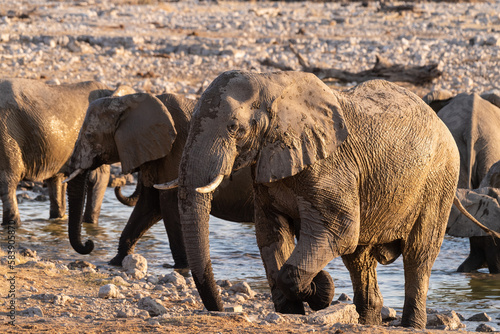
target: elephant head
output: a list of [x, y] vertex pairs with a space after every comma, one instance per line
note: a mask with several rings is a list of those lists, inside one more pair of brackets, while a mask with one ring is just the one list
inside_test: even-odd
[[142, 93], [138, 93], [122, 96], [113, 96], [96, 100], [90, 104], [69, 163], [70, 168], [74, 171], [70, 177], [71, 181], [68, 186], [69, 210], [69, 217], [68, 221], [70, 242], [74, 249], [80, 254], [89, 254], [93, 249], [93, 243], [90, 239], [83, 245], [81, 241], [82, 208], [84, 201], [84, 192], [88, 182], [87, 177], [88, 171], [98, 167], [103, 164], [110, 164], [121, 161], [123, 173], [132, 172], [146, 162], [162, 158], [168, 154], [177, 135], [172, 117], [162, 102], [153, 95]]
[[[237, 71], [228, 71], [216, 78], [203, 94], [195, 109], [188, 137], [181, 161], [179, 172], [179, 208], [189, 265], [195, 282], [207, 310], [222, 311], [222, 302], [216, 288], [210, 260], [208, 222], [211, 205], [212, 193], [224, 178], [230, 176], [233, 171], [252, 164], [254, 183], [270, 183], [296, 174], [315, 162], [330, 156], [346, 138], [348, 132], [344, 122], [340, 101], [330, 89], [312, 74], [293, 72], [285, 72], [266, 74], [255, 74]], [[164, 187], [170, 187], [176, 184], [169, 184]]]

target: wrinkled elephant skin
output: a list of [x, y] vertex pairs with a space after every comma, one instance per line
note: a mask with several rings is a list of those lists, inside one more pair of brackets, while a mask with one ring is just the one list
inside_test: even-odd
[[[46, 181], [49, 190], [50, 208], [50, 218], [61, 218], [65, 216], [66, 207], [65, 194], [66, 184], [61, 183], [67, 170], [66, 165], [74, 146], [88, 106], [90, 101], [113, 94], [105, 85], [95, 82], [86, 82], [56, 86], [46, 84], [40, 81], [24, 79], [0, 80], [0, 193], [3, 204], [3, 224], [13, 221], [18, 225], [21, 221], [16, 196], [16, 185], [23, 179], [35, 181]], [[89, 208], [92, 212], [87, 213], [87, 218], [97, 220], [101, 204], [97, 201], [91, 202], [96, 206]], [[107, 185], [107, 181], [103, 187], [99, 182], [90, 198], [100, 197]]]
[[390, 263], [402, 254], [405, 274], [405, 297], [402, 325], [424, 328], [426, 323], [425, 304], [430, 271], [442, 242], [457, 183], [459, 170], [459, 153], [448, 129], [422, 100], [410, 92], [393, 84], [378, 80], [366, 82], [346, 92], [332, 91], [314, 75], [297, 72], [284, 72], [264, 74], [230, 71], [218, 76], [203, 94], [195, 110], [179, 170], [179, 209], [189, 265], [198, 290], [206, 308], [211, 311], [223, 311], [222, 302], [213, 277], [209, 254], [208, 223], [212, 193], [205, 189], [222, 175], [228, 177], [236, 170], [251, 165], [254, 184], [255, 222], [257, 239], [276, 311], [288, 313], [304, 313], [304, 301], [315, 311], [330, 305], [334, 290], [332, 278], [322, 270], [334, 257], [341, 256], [351, 275], [354, 291], [354, 300], [362, 323], [377, 324], [381, 322], [382, 297], [376, 279], [376, 263]]
[[[152, 187], [155, 183], [161, 183], [177, 178], [180, 159], [189, 128], [189, 124], [196, 101], [178, 95], [166, 94], [155, 96], [143, 93], [139, 93], [118, 97], [108, 97], [95, 102], [90, 105], [70, 162], [72, 169], [86, 170], [105, 163], [121, 162], [124, 172], [139, 171], [138, 188], [131, 198], [125, 198], [119, 194], [122, 203], [135, 206], [120, 237], [117, 255], [109, 263], [120, 266], [125, 255], [133, 253], [136, 244], [144, 233], [159, 220], [163, 219], [174, 261], [174, 268], [187, 268], [188, 264], [185, 252], [180, 223], [177, 190], [160, 191]], [[253, 219], [252, 183], [249, 167], [233, 175], [232, 179], [224, 182], [214, 197], [212, 214], [220, 218], [234, 221], [249, 222]], [[81, 210], [74, 209], [69, 217], [70, 231], [70, 239], [75, 250], [87, 252], [92, 249], [81, 242]], [[75, 202], [81, 201], [84, 183], [74, 193]]]
[[[439, 116], [447, 126], [455, 139], [459, 150], [461, 163], [457, 194], [460, 201], [473, 215], [477, 219], [494, 230], [500, 232], [499, 223], [496, 219], [500, 216], [500, 212], [498, 207], [496, 191], [488, 188], [496, 188], [500, 187], [498, 168], [494, 166], [500, 159], [500, 113], [499, 96], [492, 94], [479, 95], [475, 94], [460, 94], [451, 98], [447, 95], [435, 93], [427, 97], [429, 103], [442, 106], [437, 112]], [[457, 210], [453, 207], [448, 225], [448, 233], [455, 236], [470, 237], [470, 253], [467, 259], [459, 266], [458, 271], [463, 272], [470, 272], [485, 267], [489, 268], [490, 273], [499, 273], [500, 247], [499, 249], [500, 239], [489, 236], [475, 226], [471, 225], [469, 220], [458, 214]]]

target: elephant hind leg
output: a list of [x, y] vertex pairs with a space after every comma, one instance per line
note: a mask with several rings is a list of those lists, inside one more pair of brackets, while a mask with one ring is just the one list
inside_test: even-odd
[[485, 239], [490, 237], [469, 237], [470, 248], [470, 252], [468, 256], [464, 262], [458, 267], [457, 272], [472, 272], [482, 268], [486, 268], [487, 266], [486, 255], [484, 251], [484, 243]]
[[404, 327], [425, 328], [427, 316], [426, 311], [426, 302], [430, 276], [432, 267], [440, 249], [444, 236], [449, 213], [451, 206], [453, 193], [450, 190], [448, 198], [441, 196], [447, 192], [440, 193], [441, 199], [430, 200], [420, 213], [416, 220], [412, 230], [404, 242], [402, 251], [403, 257], [405, 281], [405, 298], [402, 319], [402, 324]]
[[383, 298], [378, 286], [376, 269], [377, 265], [377, 261], [375, 257], [376, 251], [374, 246], [358, 246], [354, 253], [342, 256], [343, 261], [350, 274], [354, 292], [354, 302], [357, 311], [360, 316], [359, 323], [364, 324], [377, 325], [382, 322], [381, 314], [381, 310], [383, 306]]

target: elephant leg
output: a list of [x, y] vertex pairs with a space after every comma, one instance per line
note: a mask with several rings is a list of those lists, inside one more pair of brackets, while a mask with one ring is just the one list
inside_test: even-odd
[[354, 253], [342, 256], [342, 260], [349, 271], [353, 287], [354, 295], [354, 302], [356, 309], [360, 316], [359, 320], [361, 324], [365, 324], [376, 325], [381, 324], [382, 320], [381, 315], [381, 310], [383, 306], [383, 299], [377, 281], [377, 275], [376, 271], [377, 263], [376, 259], [373, 253], [373, 246], [358, 246]]
[[487, 236], [485, 237], [475, 237], [482, 240], [478, 240], [482, 245], [483, 249], [486, 256], [486, 261], [488, 265], [489, 272], [492, 274], [496, 274], [500, 273], [500, 239]]
[[3, 214], [2, 225], [6, 225], [13, 221], [17, 226], [21, 223], [16, 194], [16, 188], [18, 182], [9, 182], [1, 183], [0, 191], [0, 195], [2, 200], [3, 206]]
[[[402, 326], [406, 327], [425, 328], [427, 319], [426, 308], [426, 302], [430, 276], [432, 267], [440, 249], [444, 235], [450, 208], [442, 203], [451, 203], [451, 200], [447, 201], [440, 198], [440, 201], [436, 200], [428, 204], [428, 207], [422, 209], [419, 215], [412, 230], [403, 244], [402, 250], [404, 267], [405, 283], [405, 298], [402, 319]], [[441, 207], [435, 208], [440, 203]]]
[[[292, 221], [281, 215], [276, 215], [272, 213], [272, 209], [268, 207], [255, 204], [255, 226], [257, 243], [259, 248], [266, 272], [267, 279], [271, 290], [272, 298], [276, 311], [281, 313], [298, 314], [305, 314], [304, 306], [302, 301], [296, 298], [288, 299], [277, 285], [278, 275], [280, 269], [293, 251], [294, 245], [294, 234]], [[260, 198], [256, 196], [256, 202]]]
[[132, 254], [137, 243], [147, 230], [161, 219], [158, 190], [150, 187], [143, 187], [142, 191], [129, 219], [120, 237], [117, 255], [113, 259], [109, 261], [109, 265], [114, 265], [121, 266], [122, 261], [127, 255]]
[[160, 191], [160, 195], [161, 211], [165, 228], [168, 238], [170, 248], [174, 262], [174, 268], [177, 269], [189, 268], [183, 237], [178, 206], [178, 198], [176, 190], [169, 190], [167, 191]]
[[87, 191], [87, 195], [86, 204], [85, 210], [83, 218], [83, 222], [94, 224], [98, 223], [100, 212], [106, 189], [109, 182], [110, 170], [110, 165], [102, 165], [94, 170], [90, 173]]
[[47, 185], [49, 194], [50, 206], [50, 210], [49, 219], [55, 219], [64, 218], [66, 215], [66, 184], [62, 184], [63, 174], [57, 174], [51, 178], [50, 178], [45, 181]]
[[[294, 250], [279, 272], [277, 284], [288, 299], [297, 299], [307, 302], [314, 311], [328, 307], [333, 299], [334, 291], [334, 284], [329, 274], [322, 270], [332, 259], [340, 255], [352, 253], [355, 249], [358, 242], [359, 230], [359, 207], [356, 197], [339, 199], [335, 196], [326, 196], [327, 202], [315, 205], [302, 198], [298, 197], [298, 207], [301, 220], [300, 237]], [[322, 212], [318, 207], [326, 209]], [[349, 200], [354, 201], [349, 204]]]
[[486, 255], [484, 252], [484, 245], [483, 241], [488, 237], [470, 237], [469, 240], [470, 248], [470, 252], [466, 260], [458, 267], [457, 272], [472, 272], [477, 270], [481, 268], [485, 268], [487, 266]]

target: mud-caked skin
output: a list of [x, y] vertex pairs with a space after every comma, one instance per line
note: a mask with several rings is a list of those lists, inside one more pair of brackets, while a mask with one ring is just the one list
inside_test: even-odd
[[[3, 205], [2, 225], [12, 221], [19, 225], [21, 221], [15, 192], [18, 183], [23, 179], [34, 181], [46, 181], [49, 190], [50, 208], [49, 218], [63, 218], [66, 213], [66, 184], [61, 183], [67, 171], [66, 165], [74, 146], [89, 103], [98, 98], [111, 95], [113, 91], [103, 84], [95, 82], [83, 82], [75, 84], [49, 85], [41, 81], [25, 79], [0, 79], [0, 194]], [[89, 196], [90, 202], [87, 208], [86, 219], [89, 223], [97, 223], [101, 203], [108, 180], [102, 182], [94, 182], [92, 192]], [[109, 167], [92, 173], [94, 178], [109, 179]]]
[[235, 71], [229, 71], [216, 78], [203, 94], [195, 110], [179, 170], [179, 208], [189, 265], [207, 310], [221, 310], [218, 291], [210, 283], [215, 279], [207, 275], [210, 266], [208, 232], [208, 213], [210, 209], [210, 194], [199, 194], [195, 189], [203, 189], [220, 175], [227, 177], [236, 170], [251, 165], [253, 175], [256, 236], [276, 310], [280, 312], [304, 313], [303, 302], [307, 302], [315, 310], [327, 307], [331, 302], [334, 290], [333, 281], [322, 269], [335, 257], [341, 256], [351, 275], [354, 291], [354, 299], [362, 323], [376, 324], [381, 322], [380, 313], [383, 302], [376, 278], [376, 262], [390, 263], [403, 254], [405, 277], [405, 301], [402, 325], [424, 328], [426, 323], [425, 303], [430, 272], [442, 242], [457, 183], [459, 170], [459, 155], [452, 136], [430, 107], [409, 91], [384, 81], [370, 81], [344, 92], [333, 91], [312, 74], [287, 72], [261, 74]]
[[[188, 268], [188, 262], [186, 257], [179, 216], [177, 189], [169, 190], [160, 190], [153, 188], [154, 184], [167, 182], [177, 178], [179, 162], [187, 136], [190, 120], [196, 101], [179, 95], [167, 94], [155, 96], [143, 92], [119, 97], [104, 98], [90, 105], [72, 156], [70, 162], [71, 169], [89, 170], [104, 163], [108, 164], [121, 162], [123, 172], [139, 171], [137, 192], [128, 200], [119, 194], [121, 201], [135, 206], [119, 240], [118, 253], [109, 263], [120, 266], [124, 257], [133, 253], [136, 244], [148, 229], [163, 218], [174, 263], [174, 268]], [[253, 217], [252, 182], [249, 168], [233, 175], [232, 179], [224, 182], [214, 195], [212, 214], [223, 219], [242, 222], [251, 222]], [[82, 253], [89, 253], [94, 248], [89, 239], [89, 247], [83, 244], [81, 238], [81, 209], [76, 208], [69, 213], [70, 240], [75, 250]], [[86, 183], [81, 183], [69, 198], [70, 203], [81, 203]]]
[[[500, 211], [497, 191], [485, 188], [498, 188], [500, 184], [497, 180], [498, 168], [493, 168], [500, 158], [500, 96], [493, 94], [460, 94], [456, 96], [450, 96], [438, 91], [427, 95], [424, 100], [435, 107], [438, 115], [447, 126], [454, 137], [460, 153], [460, 175], [458, 185], [457, 196], [465, 207], [469, 211], [484, 224], [499, 232], [499, 223]], [[455, 236], [470, 237], [470, 254], [458, 268], [458, 272], [471, 272], [481, 268], [488, 268], [491, 273], [500, 273], [500, 239], [491, 237], [476, 227], [470, 227], [470, 221], [459, 213], [457, 209], [453, 206], [448, 225], [449, 233]]]

